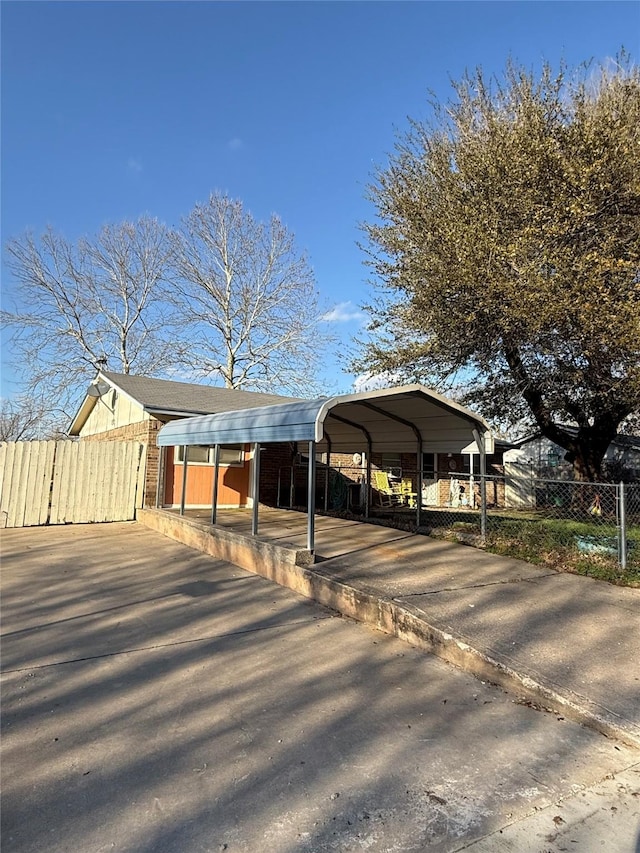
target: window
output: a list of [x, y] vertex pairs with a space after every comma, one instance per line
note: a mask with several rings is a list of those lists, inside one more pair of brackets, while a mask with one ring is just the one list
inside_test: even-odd
[[[187, 458], [189, 464], [213, 465], [215, 458], [215, 448], [212, 446], [190, 445], [187, 450]], [[220, 465], [225, 467], [242, 466], [244, 463], [244, 445], [220, 446]], [[182, 464], [184, 460], [184, 446], [177, 446], [175, 453], [175, 460], [176, 464]]]
[[[209, 452], [210, 448], [207, 446], [200, 446], [192, 445], [187, 447], [187, 458], [189, 463], [205, 464], [209, 464]], [[183, 463], [184, 459], [184, 446], [177, 447], [176, 462]]]
[[[242, 465], [244, 462], [244, 445], [231, 445], [229, 446], [221, 446], [219, 459], [220, 465], [227, 466]], [[212, 447], [211, 452], [211, 462], [214, 463], [214, 450]]]
[[[308, 466], [309, 457], [308, 453], [297, 453], [294, 464]], [[327, 460], [327, 453], [323, 451], [315, 451], [315, 459], [316, 463], [326, 464]]]
[[435, 453], [423, 453], [423, 478], [429, 480], [435, 479]]

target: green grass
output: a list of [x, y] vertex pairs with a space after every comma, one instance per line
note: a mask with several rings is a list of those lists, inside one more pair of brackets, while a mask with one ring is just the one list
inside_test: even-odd
[[[485, 548], [492, 553], [519, 558], [532, 563], [595, 578], [616, 584], [636, 587], [640, 586], [640, 526], [634, 526], [629, 529], [627, 537], [628, 547], [627, 567], [623, 570], [617, 561], [617, 530], [615, 525], [604, 522], [594, 522], [544, 518], [530, 515], [524, 518], [502, 517], [490, 514]], [[455, 539], [457, 532], [478, 533], [478, 522], [455, 522], [451, 528]], [[585, 547], [589, 550], [581, 550], [579, 542]]]

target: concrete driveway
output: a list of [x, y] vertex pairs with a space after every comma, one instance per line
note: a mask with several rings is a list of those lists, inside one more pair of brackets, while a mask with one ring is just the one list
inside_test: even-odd
[[3, 531], [2, 851], [185, 853], [204, 851], [299, 853], [334, 851], [580, 850], [636, 851], [639, 821], [640, 754], [581, 726], [515, 702], [510, 695], [401, 642], [346, 619], [264, 579], [181, 546], [135, 523]]

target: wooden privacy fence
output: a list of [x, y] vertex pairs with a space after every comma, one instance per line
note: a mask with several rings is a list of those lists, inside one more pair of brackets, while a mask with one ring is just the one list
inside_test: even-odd
[[146, 455], [146, 446], [136, 442], [93, 441], [89, 442], [57, 441], [32, 441], [28, 442], [3, 442], [0, 446], [0, 527], [21, 527], [51, 524], [80, 523], [130, 520], [134, 518], [136, 508], [142, 506]]

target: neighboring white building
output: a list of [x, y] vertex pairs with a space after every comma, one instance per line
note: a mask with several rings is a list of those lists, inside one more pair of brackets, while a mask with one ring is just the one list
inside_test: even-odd
[[[505, 505], [513, 507], [535, 505], [535, 494], [533, 480], [559, 480], [570, 481], [574, 479], [573, 466], [564, 460], [565, 450], [537, 432], [522, 439], [504, 453], [505, 493]], [[605, 461], [613, 468], [622, 469], [635, 480], [640, 481], [640, 436], [618, 435], [607, 450]]]

